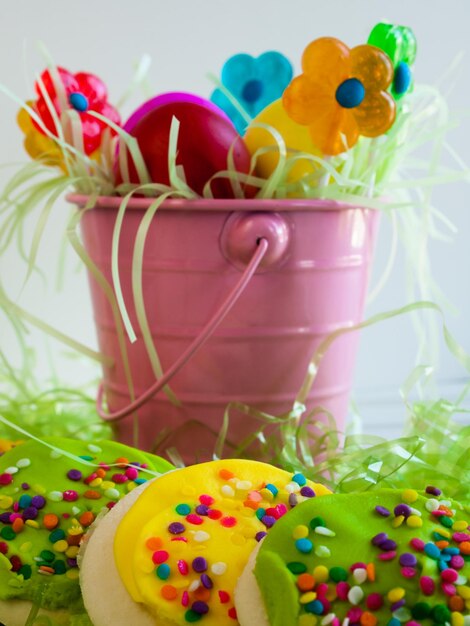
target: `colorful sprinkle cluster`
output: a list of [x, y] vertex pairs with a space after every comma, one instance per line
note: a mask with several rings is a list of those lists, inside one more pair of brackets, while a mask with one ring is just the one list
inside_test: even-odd
[[[383, 518], [383, 531], [369, 538], [375, 558], [370, 559], [370, 549], [364, 548], [365, 561], [353, 563], [348, 567], [328, 564], [333, 548], [327, 547], [328, 538], [335, 538], [336, 534], [321, 517], [315, 517], [307, 523], [294, 526], [291, 535], [290, 553], [297, 552], [299, 559], [285, 563], [294, 578], [300, 605], [298, 626], [332, 625], [337, 626], [375, 626], [380, 623], [389, 626], [419, 626], [423, 624], [458, 626], [470, 626], [470, 527], [469, 520], [456, 519], [456, 510], [451, 502], [442, 498], [440, 490], [431, 486], [426, 489], [426, 501], [415, 490], [407, 489], [402, 492], [398, 504], [390, 509], [379, 503], [369, 514], [376, 518]], [[308, 565], [306, 556], [311, 554], [326, 560], [324, 564]], [[367, 514], [364, 510], [363, 525], [368, 527]], [[385, 591], [386, 581], [394, 581]], [[335, 529], [334, 517], [329, 525]], [[352, 543], [358, 537], [351, 533]], [[335, 545], [335, 556], [340, 556]], [[346, 536], [343, 526], [342, 539]], [[325, 506], [325, 517], [329, 514]]]
[[250, 481], [239, 478], [229, 469], [223, 468], [217, 472], [218, 493], [198, 493], [190, 488], [183, 489], [182, 494], [187, 499], [176, 504], [160, 533], [145, 540], [148, 558], [152, 565], [152, 582], [158, 586], [152, 589], [153, 593], [169, 603], [179, 605], [184, 622], [189, 623], [212, 617], [214, 625], [238, 621], [233, 599], [233, 589], [244, 564], [243, 556], [237, 556], [237, 564], [233, 563], [233, 554], [239, 555], [242, 548], [249, 555], [255, 544], [262, 539], [278, 520], [297, 504], [315, 496], [315, 492], [302, 474], [287, 475], [283, 482], [254, 484]]
[[44, 576], [63, 576], [73, 581], [78, 579], [77, 556], [82, 537], [97, 515], [104, 507], [111, 509], [118, 500], [147, 479], [140, 474], [147, 466], [121, 457], [108, 464], [98, 460], [103, 449], [93, 444], [87, 444], [88, 454], [79, 457], [97, 466], [91, 467], [72, 460], [56, 451], [51, 451], [49, 471], [44, 468], [44, 457], [41, 462], [27, 456], [17, 459], [13, 466], [5, 467], [0, 476], [0, 569], [16, 575], [16, 581], [9, 580], [8, 585], [21, 587], [36, 574]]

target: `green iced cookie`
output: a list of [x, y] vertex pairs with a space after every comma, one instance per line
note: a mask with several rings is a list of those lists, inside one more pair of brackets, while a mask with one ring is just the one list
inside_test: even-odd
[[172, 469], [171, 465], [163, 459], [108, 440], [92, 443], [62, 438], [46, 438], [45, 442], [55, 449], [32, 440], [13, 448], [0, 457], [0, 621], [10, 626], [23, 625], [32, 604], [37, 604], [60, 620], [71, 614], [80, 614], [84, 612], [78, 580], [77, 553], [82, 538], [99, 513], [108, 509], [135, 487], [156, 475]]
[[[470, 510], [435, 493], [419, 494], [413, 490], [382, 489], [358, 494], [329, 495], [302, 503], [281, 519], [263, 541], [250, 571], [244, 573], [236, 594], [238, 618], [242, 626], [307, 626], [348, 623], [369, 626], [381, 625], [398, 626], [402, 623], [417, 623], [423, 626], [470, 623], [470, 520]], [[256, 612], [256, 603], [263, 605], [263, 615]]]

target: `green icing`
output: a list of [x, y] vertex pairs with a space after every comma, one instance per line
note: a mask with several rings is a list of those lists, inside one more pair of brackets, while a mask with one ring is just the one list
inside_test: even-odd
[[[297, 576], [291, 573], [287, 567], [289, 563], [305, 563], [308, 573], [313, 573], [314, 568], [321, 565], [331, 570], [334, 566], [344, 568], [348, 573], [347, 581], [352, 587], [360, 584], [353, 579], [350, 568], [355, 563], [374, 563], [376, 572], [376, 582], [367, 580], [359, 585], [365, 594], [358, 606], [365, 611], [369, 610], [366, 605], [366, 597], [372, 593], [383, 594], [384, 604], [380, 610], [372, 611], [380, 624], [387, 624], [391, 618], [390, 602], [385, 595], [393, 588], [400, 587], [405, 590], [406, 610], [410, 610], [417, 602], [427, 602], [432, 607], [436, 605], [447, 606], [449, 598], [441, 589], [441, 581], [437, 561], [412, 548], [409, 543], [412, 538], [419, 538], [425, 543], [433, 543], [433, 532], [442, 532], [446, 528], [425, 507], [427, 500], [433, 496], [421, 495], [409, 506], [421, 512], [423, 523], [422, 528], [411, 528], [404, 523], [395, 529], [392, 525], [395, 507], [404, 502], [401, 491], [386, 489], [356, 494], [330, 495], [311, 499], [299, 505], [278, 521], [263, 542], [257, 557], [254, 573], [263, 598], [270, 626], [302, 626], [315, 623], [314, 617], [299, 600], [301, 594], [296, 585]], [[397, 555], [392, 561], [381, 561], [377, 556], [383, 552], [371, 543], [371, 538], [380, 533], [387, 533], [388, 537], [397, 543]], [[299, 526], [309, 526], [308, 538], [313, 542], [314, 548], [310, 554], [304, 554], [297, 549], [292, 531]], [[406, 578], [401, 574], [400, 555], [406, 552], [415, 555], [417, 559], [416, 574], [413, 578]], [[328, 612], [334, 613], [341, 621], [352, 607], [350, 602], [335, 599]], [[423, 596], [418, 582], [421, 576], [431, 576], [436, 584], [436, 592], [431, 596]], [[336, 533], [333, 537], [317, 534], [310, 526], [311, 519], [322, 516], [327, 528]], [[453, 520], [470, 522], [470, 511], [453, 502], [451, 507], [456, 510]], [[458, 573], [465, 578], [470, 578], [470, 559], [466, 557], [465, 565]], [[391, 513], [390, 517], [382, 517], [374, 510], [377, 505], [386, 507]], [[325, 545], [330, 551], [330, 556], [317, 556], [314, 551]], [[450, 548], [459, 546], [450, 538]], [[327, 582], [330, 587], [337, 586], [330, 578]], [[434, 623], [425, 619], [419, 623], [428, 624]]]
[[[56, 550], [54, 542], [62, 538], [73, 543], [69, 529], [79, 526], [80, 515], [89, 510], [96, 516], [109, 502], [115, 502], [128, 493], [132, 479], [120, 484], [112, 480], [113, 474], [123, 474], [127, 468], [110, 467], [102, 480], [113, 482], [113, 486], [104, 484], [111, 492], [99, 485], [91, 486], [83, 481], [99, 468], [85, 464], [80, 458], [73, 459], [55, 451], [41, 443], [31, 440], [10, 450], [0, 457], [0, 483], [8, 482], [12, 478], [10, 484], [0, 484], [0, 595], [1, 600], [17, 599], [28, 600], [50, 610], [68, 608], [72, 614], [77, 614], [78, 624], [87, 624], [79, 587], [76, 568], [63, 552]], [[58, 449], [79, 457], [85, 457], [96, 466], [101, 463], [111, 465], [119, 458], [126, 458], [131, 463], [145, 464], [152, 473], [163, 473], [174, 468], [168, 462], [149, 453], [145, 453], [116, 442], [104, 441], [93, 443], [55, 437], [43, 440]], [[13, 533], [11, 524], [5, 523], [4, 517], [15, 512], [15, 503], [28, 501], [27, 496], [39, 496], [46, 498], [45, 506], [37, 510], [36, 527], [25, 524], [18, 534]], [[44, 527], [43, 521], [46, 514], [55, 514], [60, 520], [53, 532]], [[76, 501], [56, 500], [67, 490], [76, 491], [79, 497]], [[52, 566], [58, 573], [50, 574], [39, 574], [40, 565]], [[82, 477], [78, 480], [71, 480], [66, 474], [72, 469], [81, 471]], [[19, 557], [22, 567], [20, 571], [12, 571], [12, 556], [14, 563]], [[88, 490], [96, 491], [100, 498], [94, 499], [84, 496]], [[151, 478], [151, 474], [140, 470], [137, 480]], [[17, 512], [23, 515], [28, 508], [23, 506]]]

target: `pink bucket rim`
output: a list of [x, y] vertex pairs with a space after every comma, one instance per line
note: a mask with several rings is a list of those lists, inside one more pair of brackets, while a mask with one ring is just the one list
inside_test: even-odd
[[[282, 199], [207, 199], [203, 198], [189, 199], [179, 198], [164, 200], [159, 210], [185, 211], [189, 210], [194, 211], [226, 212], [239, 211], [265, 211], [269, 212], [310, 211], [341, 211], [355, 209], [359, 209], [375, 211], [376, 209], [364, 207], [359, 204], [354, 204], [325, 199], [300, 199], [296, 198]], [[117, 210], [123, 198], [116, 196], [98, 196], [95, 202], [94, 208]], [[127, 208], [137, 210], [147, 209], [156, 198], [131, 198], [128, 203]], [[89, 198], [87, 195], [70, 193], [65, 197], [68, 202], [76, 205], [80, 208], [84, 207]]]

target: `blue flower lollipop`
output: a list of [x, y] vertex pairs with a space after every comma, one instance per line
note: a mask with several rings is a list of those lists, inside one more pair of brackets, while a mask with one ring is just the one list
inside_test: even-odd
[[[292, 79], [293, 71], [290, 61], [281, 52], [269, 51], [255, 58], [247, 54], [237, 54], [228, 59], [222, 68], [221, 81], [224, 86], [240, 104], [241, 106], [252, 118], [274, 101], [281, 97], [285, 89]], [[211, 96], [211, 100], [223, 110], [231, 119], [240, 134], [245, 132], [247, 123], [234, 105], [220, 89], [216, 89]]]

